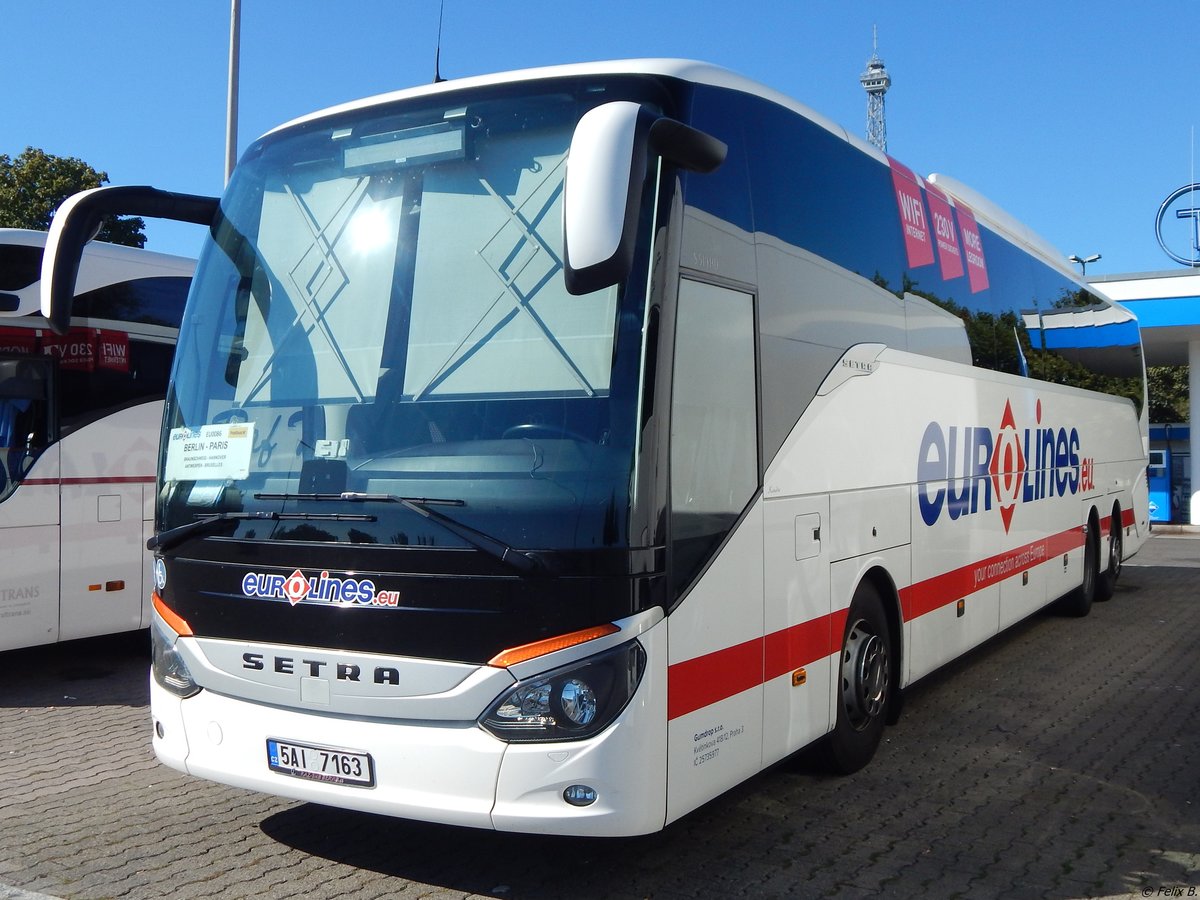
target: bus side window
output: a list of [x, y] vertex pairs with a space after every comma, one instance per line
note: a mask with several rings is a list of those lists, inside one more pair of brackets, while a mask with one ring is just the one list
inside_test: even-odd
[[0, 500], [7, 498], [32, 466], [38, 455], [51, 441], [50, 406], [49, 402], [52, 365], [51, 360], [35, 357], [0, 358], [0, 458], [3, 464], [0, 469], [3, 485], [0, 489]]
[[165, 276], [118, 281], [75, 296], [72, 308], [72, 331], [80, 336], [105, 332], [118, 353], [107, 360], [95, 347], [90, 358], [70, 364], [61, 359], [58, 375], [60, 437], [127, 407], [165, 398], [178, 329], [190, 284], [188, 276]]
[[680, 282], [676, 328], [670, 455], [672, 549], [676, 597], [692, 581], [749, 504], [758, 486], [758, 453], [754, 312], [751, 294], [683, 278]]

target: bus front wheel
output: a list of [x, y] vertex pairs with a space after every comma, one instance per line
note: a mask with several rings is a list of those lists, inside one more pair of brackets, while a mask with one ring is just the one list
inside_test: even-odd
[[840, 655], [837, 718], [833, 731], [827, 735], [821, 749], [823, 761], [828, 769], [839, 774], [852, 774], [867, 765], [878, 747], [893, 698], [893, 657], [890, 630], [878, 590], [867, 581], [858, 587], [850, 607]]

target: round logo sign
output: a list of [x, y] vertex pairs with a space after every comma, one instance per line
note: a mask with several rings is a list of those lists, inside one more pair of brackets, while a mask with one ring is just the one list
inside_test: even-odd
[[156, 589], [161, 592], [165, 588], [167, 580], [167, 575], [165, 561], [160, 557], [155, 559], [153, 572]]
[[1200, 267], [1200, 183], [1193, 183], [1182, 187], [1171, 193], [1161, 205], [1156, 218], [1156, 235], [1161, 248], [1173, 260], [1185, 266]]

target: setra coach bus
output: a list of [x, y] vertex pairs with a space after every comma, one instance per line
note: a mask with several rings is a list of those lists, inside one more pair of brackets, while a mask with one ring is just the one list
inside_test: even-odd
[[97, 242], [87, 244], [74, 295], [65, 299], [66, 331], [56, 335], [39, 312], [40, 278], [46, 232], [0, 228], [0, 541], [0, 651], [144, 628], [151, 622], [152, 557], [144, 545], [153, 532], [154, 488], [163, 406], [177, 333], [195, 263], [190, 259]]
[[165, 414], [156, 509], [152, 708], [157, 758], [195, 776], [311, 802], [444, 823], [527, 832], [618, 836], [655, 831], [784, 757], [815, 743], [832, 769], [851, 773], [869, 762], [908, 685], [1049, 603], [1075, 616], [1111, 594], [1122, 565], [1148, 534], [1144, 367], [1136, 319], [1089, 289], [1036, 236], [956, 181], [918, 175], [787, 97], [717, 67], [675, 59], [567, 66], [444, 82], [332, 108], [278, 128], [249, 146], [221, 200], [114, 187], [75, 197], [56, 218], [46, 311], [55, 322], [80, 238], [102, 212], [171, 216], [210, 227], [184, 320]]

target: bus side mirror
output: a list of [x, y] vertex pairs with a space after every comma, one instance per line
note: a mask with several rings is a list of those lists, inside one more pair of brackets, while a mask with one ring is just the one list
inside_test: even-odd
[[54, 215], [42, 260], [40, 307], [55, 334], [65, 334], [69, 326], [74, 290], [84, 246], [96, 235], [104, 217], [111, 215], [128, 215], [168, 219], [206, 225], [212, 225], [219, 209], [218, 198], [172, 193], [145, 186], [109, 186], [84, 191], [67, 198]]
[[647, 172], [647, 157], [652, 153], [691, 171], [711, 172], [726, 158], [727, 146], [715, 138], [672, 119], [657, 116], [644, 107], [629, 101], [616, 101], [593, 108], [582, 116], [575, 129], [569, 150], [564, 187], [563, 214], [564, 274], [568, 292], [579, 296], [618, 283], [627, 276], [632, 265], [643, 183]]

